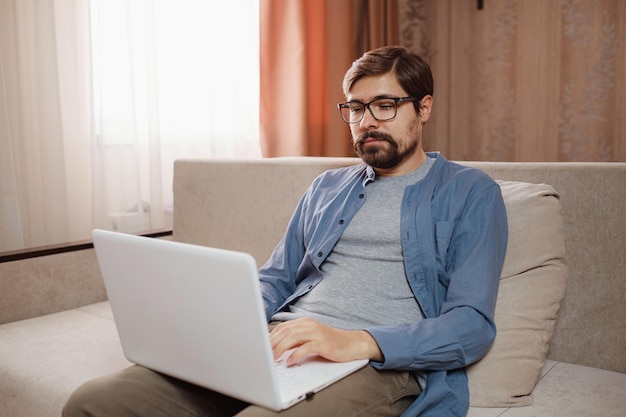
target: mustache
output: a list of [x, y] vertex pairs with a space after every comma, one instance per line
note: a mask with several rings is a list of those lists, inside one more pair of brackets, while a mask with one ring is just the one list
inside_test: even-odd
[[375, 131], [368, 131], [358, 136], [355, 145], [361, 144], [362, 143], [366, 140], [370, 138], [385, 141], [392, 143], [396, 143], [395, 142], [391, 136], [387, 134], [381, 132]]

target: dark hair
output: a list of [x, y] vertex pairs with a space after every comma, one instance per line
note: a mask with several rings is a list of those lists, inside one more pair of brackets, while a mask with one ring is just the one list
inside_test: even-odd
[[[364, 77], [382, 75], [392, 71], [402, 88], [411, 96], [422, 98], [427, 95], [433, 95], [434, 83], [430, 67], [420, 56], [403, 47], [395, 46], [386, 46], [367, 52], [353, 63], [351, 67], [346, 73], [343, 82], [343, 92], [347, 96], [354, 83]], [[419, 112], [419, 102], [414, 102], [415, 108]]]

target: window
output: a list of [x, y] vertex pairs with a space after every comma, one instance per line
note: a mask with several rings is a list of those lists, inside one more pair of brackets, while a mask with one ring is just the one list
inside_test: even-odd
[[94, 133], [94, 197], [98, 202], [94, 207], [97, 226], [130, 232], [171, 226], [173, 162], [179, 158], [238, 157], [260, 157], [259, 132], [259, 69], [258, 0], [248, 0], [215, 2], [200, 0], [91, 0], [91, 51], [92, 57]]

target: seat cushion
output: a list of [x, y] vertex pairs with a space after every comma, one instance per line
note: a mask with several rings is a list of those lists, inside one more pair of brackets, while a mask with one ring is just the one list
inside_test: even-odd
[[108, 302], [103, 302], [76, 309], [11, 323], [0, 325], [0, 416], [52, 417], [61, 415], [62, 407], [72, 391], [85, 381], [120, 370], [130, 365], [124, 357]]
[[486, 356], [468, 369], [471, 405], [479, 407], [504, 407], [528, 405], [532, 403], [532, 392], [541, 372], [553, 332], [559, 308], [564, 295], [567, 270], [565, 259], [564, 226], [561, 206], [557, 191], [549, 185], [507, 181], [499, 181], [506, 207], [509, 226], [509, 237], [495, 313], [495, 319], [498, 331], [495, 341]]
[[501, 408], [487, 408], [471, 407], [466, 417], [560, 417], [583, 416], [620, 417], [624, 414], [624, 404], [626, 404], [626, 374], [561, 362], [546, 360], [540, 375], [540, 379], [534, 390], [534, 401], [532, 405], [527, 407]]

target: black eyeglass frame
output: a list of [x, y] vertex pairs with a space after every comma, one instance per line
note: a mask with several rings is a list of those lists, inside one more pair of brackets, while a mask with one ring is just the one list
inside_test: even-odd
[[[420, 101], [421, 99], [417, 97], [411, 96], [405, 97], [379, 97], [374, 99], [367, 103], [356, 100], [340, 103], [337, 105], [340, 112], [341, 117], [343, 121], [349, 124], [359, 123], [362, 121], [365, 114], [365, 109], [369, 110], [373, 118], [378, 121], [386, 121], [393, 120], [397, 115], [398, 105], [399, 103]], [[384, 119], [380, 119], [375, 116], [370, 107], [370, 104], [381, 100], [391, 100], [395, 102], [395, 112], [393, 116], [389, 118]], [[346, 120], [342, 111], [343, 108], [349, 109], [351, 103], [357, 103], [363, 105], [364, 109], [359, 119], [352, 121]]]

